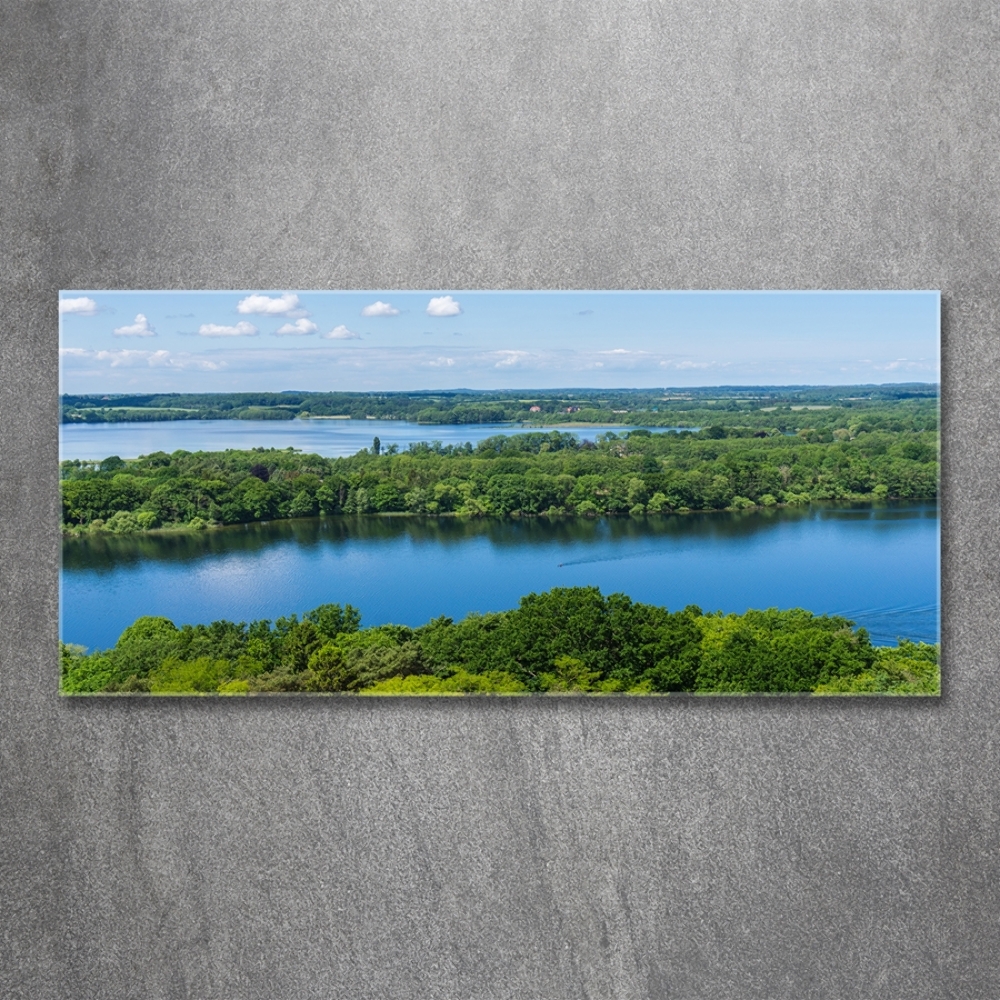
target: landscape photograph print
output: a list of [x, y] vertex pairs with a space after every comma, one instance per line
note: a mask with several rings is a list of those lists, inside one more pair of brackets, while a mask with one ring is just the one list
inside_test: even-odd
[[78, 290], [60, 292], [60, 693], [69, 696], [483, 696], [670, 697], [698, 695], [931, 696], [941, 694], [939, 472], [940, 297], [937, 291], [167, 291]]

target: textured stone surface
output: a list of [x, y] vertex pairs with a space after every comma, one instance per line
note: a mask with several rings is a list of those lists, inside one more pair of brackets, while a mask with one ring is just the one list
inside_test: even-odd
[[[978, 998], [995, 995], [1000, 971], [1000, 754], [998, 748], [997, 437], [1000, 24], [994, 5], [972, 2], [575, 2], [490, 4], [435, 0], [390, 3], [68, 2], [9, 4], [0, 35], [3, 277], [0, 563], [0, 995], [6, 998], [749, 998]], [[57, 293], [58, 288], [441, 288], [658, 287], [939, 288], [944, 292], [944, 697], [938, 701], [667, 700], [646, 702], [62, 700], [57, 697]]]

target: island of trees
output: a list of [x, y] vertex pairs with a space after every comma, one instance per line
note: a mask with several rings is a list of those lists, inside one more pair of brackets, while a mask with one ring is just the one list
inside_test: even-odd
[[188, 529], [307, 516], [365, 514], [484, 517], [650, 515], [700, 510], [729, 510], [824, 501], [871, 502], [936, 498], [938, 479], [938, 414], [936, 398], [911, 398], [852, 408], [735, 411], [697, 430], [657, 431], [645, 428], [601, 434], [591, 441], [557, 430], [498, 435], [471, 445], [412, 444], [405, 452], [378, 442], [350, 457], [326, 458], [289, 449], [230, 450], [222, 452], [158, 452], [135, 459], [61, 462], [62, 520], [66, 533], [128, 533], [168, 528]]
[[694, 605], [677, 612], [633, 601], [622, 593], [604, 597], [596, 587], [559, 588], [523, 597], [517, 609], [488, 614], [473, 614], [458, 622], [443, 616], [415, 629], [391, 624], [361, 629], [359, 612], [349, 605], [325, 604], [301, 615], [243, 623], [224, 621], [179, 627], [164, 617], [142, 617], [126, 628], [114, 648], [85, 655], [80, 647], [61, 644], [61, 689], [63, 693], [239, 694], [305, 692], [381, 695], [514, 694], [651, 694], [689, 693], [939, 694], [938, 646], [902, 641], [895, 647], [873, 647], [865, 630], [840, 617], [818, 616], [802, 609], [749, 611], [742, 615], [707, 614]]

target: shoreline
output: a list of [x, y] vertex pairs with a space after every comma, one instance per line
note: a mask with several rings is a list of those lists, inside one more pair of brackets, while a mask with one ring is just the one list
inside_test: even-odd
[[814, 505], [846, 506], [871, 509], [884, 508], [900, 502], [913, 503], [938, 502], [939, 496], [935, 497], [867, 499], [862, 497], [816, 500], [800, 503], [779, 503], [744, 507], [708, 508], [680, 508], [659, 512], [581, 514], [564, 511], [531, 513], [491, 514], [469, 514], [453, 511], [445, 511], [432, 514], [401, 511], [337, 514], [312, 514], [299, 517], [274, 518], [228, 524], [208, 522], [192, 527], [188, 523], [167, 525], [133, 532], [116, 532], [102, 530], [61, 530], [62, 540], [98, 537], [132, 537], [197, 534], [247, 526], [301, 521], [322, 518], [438, 519], [493, 520], [533, 520], [541, 518], [570, 520], [635, 519], [642, 517], [666, 517], [699, 514], [734, 514], [810, 507]]
[[[287, 423], [297, 420], [315, 420], [354, 421], [358, 423], [365, 421], [405, 424], [423, 427], [480, 427], [484, 425], [480, 421], [464, 423], [446, 422], [428, 422], [403, 418], [383, 417], [353, 417], [349, 415], [328, 415], [296, 414], [289, 419], [248, 418], [222, 417], [193, 418], [189, 417], [164, 417], [157, 419], [123, 420], [60, 420], [60, 426], [92, 426], [128, 423], [173, 423], [193, 421], [245, 423], [260, 420], [267, 422]], [[594, 428], [616, 425], [633, 428], [697, 430], [695, 426], [688, 427], [675, 424], [658, 424], [608, 419], [600, 422], [551, 420], [539, 423], [531, 421], [492, 421], [498, 426], [529, 429], [582, 428]]]

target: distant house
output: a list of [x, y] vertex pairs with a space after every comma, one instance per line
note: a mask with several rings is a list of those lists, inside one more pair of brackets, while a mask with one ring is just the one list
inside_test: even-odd
[[541, 407], [536, 405], [530, 407], [529, 412], [533, 413], [540, 412], [541, 412]]
[[580, 408], [581, 407], [575, 407], [571, 406], [566, 408], [566, 412], [569, 413], [579, 412]]

